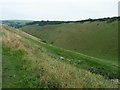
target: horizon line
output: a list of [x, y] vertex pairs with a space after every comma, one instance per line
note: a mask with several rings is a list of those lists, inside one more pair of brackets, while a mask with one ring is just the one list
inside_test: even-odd
[[23, 21], [21, 20], [26, 21], [79, 21], [91, 19], [100, 19], [107, 18], [120, 17], [120, 16], [107, 16], [109, 17], [105, 17], [93, 18], [88, 18], [84, 19], [72, 20], [53, 20], [45, 19], [47, 20], [41, 19], [42, 20], [32, 19], [1, 19], [0, 21], [8, 21], [19, 20]]

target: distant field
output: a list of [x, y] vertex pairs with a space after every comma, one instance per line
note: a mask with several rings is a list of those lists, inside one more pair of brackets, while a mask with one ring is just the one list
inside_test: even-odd
[[79, 53], [68, 50], [48, 44], [44, 43], [39, 39], [35, 37], [17, 29], [6, 26], [3, 26], [2, 30], [1, 30], [3, 37], [2, 36], [3, 48], [3, 54], [2, 52], [3, 60], [3, 88], [21, 88], [19, 87], [26, 88], [118, 88], [117, 83], [115, 80], [119, 77], [118, 74], [118, 68], [117, 64], [106, 60], [93, 57]]
[[113, 63], [116, 63], [117, 65], [118, 55], [118, 21], [116, 20], [111, 22], [105, 21], [97, 21], [91, 22], [87, 21], [83, 23], [79, 22], [80, 23], [65, 23], [57, 25], [49, 25], [41, 26], [37, 24], [30, 25], [22, 27], [21, 30], [22, 30], [30, 34], [39, 38], [44, 42], [58, 46], [64, 48], [81, 53], [91, 56], [99, 58], [104, 59]]
[[19, 28], [26, 25], [28, 23], [32, 22], [32, 20], [1, 20], [1, 23], [4, 24], [5, 24], [12, 27]]

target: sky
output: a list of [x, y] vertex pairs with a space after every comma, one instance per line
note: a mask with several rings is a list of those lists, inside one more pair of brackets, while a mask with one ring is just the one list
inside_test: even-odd
[[0, 0], [0, 19], [7, 20], [11, 20], [15, 19], [22, 20], [49, 20], [53, 21], [54, 20], [69, 21], [73, 21], [86, 19], [91, 18], [93, 19], [98, 18], [109, 17], [118, 16], [118, 1], [120, 0]]

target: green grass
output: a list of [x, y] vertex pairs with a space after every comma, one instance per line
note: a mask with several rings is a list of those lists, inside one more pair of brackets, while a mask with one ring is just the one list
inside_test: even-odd
[[[6, 88], [22, 88], [20, 87], [27, 88], [59, 88], [99, 88], [107, 88], [111, 87], [112, 88], [117, 87], [117, 84], [108, 79], [105, 78], [101, 75], [89, 72], [86, 68], [91, 66], [89, 65], [93, 65], [96, 69], [99, 62], [99, 66], [107, 67], [107, 66], [101, 63], [102, 61], [101, 60], [96, 63], [96, 58], [91, 59], [90, 57], [85, 55], [74, 52], [57, 47], [49, 45], [49, 44], [42, 43], [41, 40], [34, 37], [19, 30], [10, 27], [4, 26], [3, 27], [3, 54], [3, 87]], [[81, 64], [82, 66], [75, 64], [78, 63], [78, 59], [83, 60], [84, 63]], [[108, 64], [108, 69], [114, 70], [115, 68], [110, 63], [110, 67]], [[66, 59], [64, 60], [60, 60], [59, 57], [62, 56]], [[66, 60], [71, 60], [71, 62], [70, 62]]]
[[27, 69], [28, 68], [32, 65], [29, 65], [32, 63], [25, 60], [23, 59], [25, 58], [23, 58], [26, 53], [24, 50], [18, 49], [19, 50], [15, 49], [12, 49], [8, 47], [3, 47], [3, 79], [2, 77], [3, 81], [2, 86], [4, 88], [11, 88], [9, 87], [14, 88], [31, 88], [38, 87], [42, 87], [38, 81], [36, 80], [36, 76], [34, 76], [38, 73], [31, 73], [31, 70]]
[[[119, 78], [118, 73], [118, 21], [114, 21], [110, 23], [105, 22], [107, 21], [98, 22], [100, 21], [96, 21], [94, 22], [77, 23], [54, 25], [45, 25], [47, 26], [32, 25], [26, 26], [22, 28], [21, 29], [26, 32], [39, 38], [43, 41], [60, 47], [65, 48], [63, 49], [45, 44], [46, 45], [43, 45], [45, 51], [50, 54], [50, 56], [57, 58], [58, 58], [61, 56], [65, 57], [65, 62], [72, 64], [80, 68], [86, 69], [94, 73], [100, 74], [108, 78]], [[75, 53], [76, 52], [78, 52], [81, 54]], [[68, 49], [67, 52], [65, 49]], [[71, 51], [68, 51], [70, 50], [73, 50]], [[76, 51], [74, 52], [72, 52], [72, 51]], [[80, 64], [79, 62], [80, 60]]]
[[[3, 61], [2, 59], [3, 63], [3, 81], [2, 85], [3, 83], [3, 88], [6, 87], [7, 88], [12, 87], [16, 87], [16, 88], [21, 86], [25, 86], [24, 85], [26, 82], [22, 82], [21, 84], [21, 78], [24, 78], [20, 76], [22, 76], [22, 74], [27, 74], [27, 72], [23, 70], [22, 69], [23, 63], [25, 63], [25, 62], [21, 60], [23, 55], [22, 51], [21, 50], [17, 50], [13, 51], [9, 48], [5, 47], [3, 47]], [[22, 83], [23, 85], [21, 85]]]
[[68, 63], [69, 63], [79, 68], [85, 69], [93, 73], [99, 74], [105, 76], [107, 78], [112, 78], [110, 79], [115, 78], [119, 78], [118, 73], [118, 65], [117, 63], [115, 64], [111, 62], [108, 62], [107, 60], [96, 58], [89, 56], [79, 53], [74, 52], [72, 51], [66, 50], [61, 48], [46, 44], [41, 45], [43, 46], [43, 51], [47, 52], [48, 54], [54, 58], [60, 59], [60, 57], [64, 57], [66, 59], [62, 61]]
[[[44, 51], [50, 55], [51, 56], [55, 58], [59, 59], [60, 56], [64, 57], [65, 59], [64, 61], [73, 65], [80, 68], [91, 71], [93, 73], [99, 74], [105, 76], [107, 78], [112, 78], [110, 79], [115, 78], [113, 79], [118, 78], [119, 78], [118, 73], [118, 63], [113, 61], [114, 60], [109, 60], [97, 58], [86, 55], [79, 53], [64, 49], [57, 47], [47, 44], [43, 44], [40, 42], [33, 40], [30, 41], [37, 43], [36, 44], [42, 45], [43, 51]], [[29, 38], [25, 36], [24, 36], [25, 38], [29, 39], [31, 38]], [[30, 47], [34, 46], [33, 45], [32, 43]]]
[[45, 41], [50, 44], [51, 43], [54, 45], [64, 48], [81, 53], [91, 56], [103, 59], [110, 61], [114, 63], [117, 63], [118, 59], [118, 21], [113, 21], [115, 22], [108, 23], [104, 21], [98, 22], [100, 21], [96, 21], [94, 22], [76, 23], [55, 25], [48, 25], [44, 26], [34, 25], [29, 25], [21, 28], [21, 30], [22, 30], [30, 34], [39, 38], [43, 41]]

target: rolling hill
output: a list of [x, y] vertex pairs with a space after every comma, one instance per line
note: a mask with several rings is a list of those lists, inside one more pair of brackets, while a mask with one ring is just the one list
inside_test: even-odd
[[0, 31], [2, 34], [2, 44], [3, 42], [2, 51], [2, 55], [3, 75], [3, 84], [2, 82], [3, 88], [99, 88], [116, 88], [118, 87], [116, 82], [115, 81], [118, 77], [117, 71], [118, 67], [117, 64], [110, 62], [97, 58], [89, 56], [83, 54], [68, 50], [49, 44], [44, 43], [41, 39], [39, 39], [20, 30], [7, 26], [3, 25], [1, 30]]
[[98, 19], [90, 21], [89, 20], [76, 22], [63, 23], [56, 25], [46, 25], [42, 26], [36, 23], [34, 24], [25, 26], [21, 28], [20, 29], [30, 34], [39, 38], [44, 42], [51, 44], [67, 49], [81, 53], [91, 56], [110, 61], [114, 63], [117, 63], [118, 59], [118, 22], [119, 18], [118, 18], [114, 20], [113, 18], [110, 18], [106, 19]]

